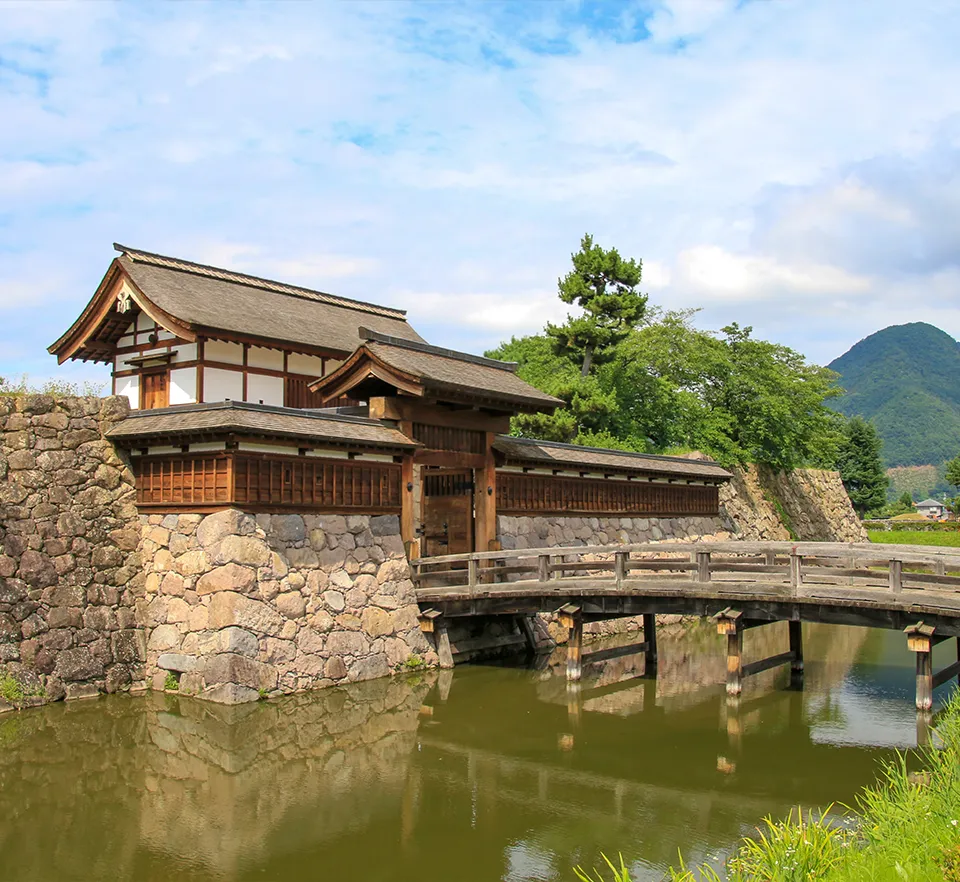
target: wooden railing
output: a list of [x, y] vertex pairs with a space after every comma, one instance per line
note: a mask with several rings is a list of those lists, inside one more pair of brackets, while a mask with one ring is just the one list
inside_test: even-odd
[[885, 589], [897, 594], [905, 590], [935, 589], [960, 592], [960, 551], [928, 550], [904, 545], [768, 542], [722, 542], [718, 543], [658, 543], [525, 549], [419, 558], [411, 561], [417, 592], [435, 597], [444, 592], [472, 595], [519, 591], [564, 592], [575, 582], [591, 589], [631, 589], [695, 583], [704, 586], [712, 581], [760, 582], [799, 589], [805, 585], [850, 585]]

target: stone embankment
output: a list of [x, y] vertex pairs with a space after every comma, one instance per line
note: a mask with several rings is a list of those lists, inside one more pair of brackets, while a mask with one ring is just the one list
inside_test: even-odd
[[0, 398], [0, 676], [23, 698], [77, 698], [127, 688], [144, 682], [145, 635], [135, 613], [136, 601], [143, 596], [145, 581], [138, 552], [140, 532], [132, 472], [103, 434], [127, 412], [122, 398], [54, 398], [43, 394], [17, 398]]
[[147, 576], [141, 616], [149, 631], [147, 661], [156, 689], [175, 678], [180, 692], [228, 703], [256, 700], [260, 695], [285, 693], [384, 676], [410, 664], [436, 664], [436, 657], [419, 629], [417, 607], [396, 516], [252, 515], [233, 509], [210, 515], [144, 516], [141, 555]]

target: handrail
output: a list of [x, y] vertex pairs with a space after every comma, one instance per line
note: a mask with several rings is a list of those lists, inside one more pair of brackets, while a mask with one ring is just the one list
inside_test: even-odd
[[[616, 588], [631, 586], [631, 590], [644, 581], [663, 583], [664, 579], [694, 583], [710, 583], [714, 576], [738, 575], [741, 580], [754, 580], [790, 586], [795, 594], [805, 583], [835, 585], [838, 577], [868, 587], [882, 587], [893, 593], [934, 589], [960, 592], [960, 577], [946, 573], [960, 570], [960, 551], [918, 551], [916, 546], [864, 543], [772, 542], [664, 542], [598, 546], [559, 546], [418, 558], [411, 561], [413, 576], [419, 592], [461, 591], [465, 585], [471, 593], [477, 588], [497, 584], [497, 592], [539, 584], [554, 589], [579, 579], [606, 582]], [[921, 566], [928, 572], [912, 573], [903, 566]], [[504, 576], [514, 577], [508, 582], [499, 581]], [[762, 561], [743, 559], [762, 557]], [[882, 586], [866, 584], [880, 581]], [[447, 581], [447, 588], [437, 583]]]
[[468, 553], [415, 558], [409, 562], [415, 566], [465, 562], [470, 560], [481, 561], [535, 558], [545, 554], [555, 555], [612, 554], [618, 552], [639, 552], [687, 553], [702, 551], [736, 554], [752, 554], [770, 552], [814, 557], [850, 555], [855, 552], [857, 557], [872, 557], [879, 562], [895, 558], [906, 563], [920, 563], [941, 561], [960, 567], [960, 552], [936, 551], [918, 551], [915, 545], [871, 543], [840, 543], [773, 541], [728, 541], [724, 542], [663, 542], [584, 546], [557, 546]]

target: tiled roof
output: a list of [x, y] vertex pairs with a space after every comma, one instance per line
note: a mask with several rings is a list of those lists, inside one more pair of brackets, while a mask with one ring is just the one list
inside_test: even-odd
[[495, 440], [494, 449], [504, 456], [507, 464], [520, 464], [543, 468], [574, 470], [581, 466], [583, 470], [596, 471], [610, 470], [702, 480], [726, 480], [733, 476], [715, 462], [657, 455], [626, 452], [499, 435]]
[[413, 378], [428, 392], [440, 395], [451, 393], [463, 397], [484, 399], [539, 410], [551, 410], [563, 404], [561, 400], [542, 392], [519, 378], [516, 373], [516, 365], [380, 334], [370, 329], [362, 328], [360, 334], [366, 341], [363, 346], [370, 354], [388, 366]]
[[422, 339], [406, 321], [404, 311], [334, 296], [321, 292], [116, 245], [122, 254], [117, 260], [145, 297], [166, 313], [191, 326], [249, 335], [348, 353], [360, 343], [358, 328], [362, 324], [381, 332], [416, 341]]
[[178, 406], [158, 409], [134, 411], [107, 433], [110, 438], [122, 443], [142, 440], [231, 433], [276, 437], [284, 437], [354, 446], [390, 448], [399, 450], [417, 447], [416, 443], [398, 430], [376, 420], [248, 403], [227, 401], [219, 403]]

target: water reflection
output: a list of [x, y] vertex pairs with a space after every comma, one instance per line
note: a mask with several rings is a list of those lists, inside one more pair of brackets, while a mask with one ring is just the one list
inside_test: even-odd
[[[567, 686], [562, 651], [532, 669], [482, 666], [381, 681], [237, 708], [224, 708], [172, 697], [111, 698], [0, 717], [0, 850], [4, 880], [381, 880], [389, 882], [448, 876], [469, 882], [572, 879], [571, 865], [596, 863], [601, 850], [629, 855], [636, 879], [659, 879], [680, 848], [693, 861], [721, 855], [765, 814], [851, 799], [891, 749], [913, 746], [917, 733], [910, 688], [913, 662], [899, 634], [814, 626], [805, 631], [806, 673], [802, 691], [783, 668], [751, 678], [738, 702], [725, 697], [723, 645], [708, 624], [678, 639], [661, 639], [656, 678], [640, 656], [627, 654], [585, 664], [583, 681]], [[745, 649], [755, 659], [781, 651], [787, 636], [778, 626], [751, 631]]]

